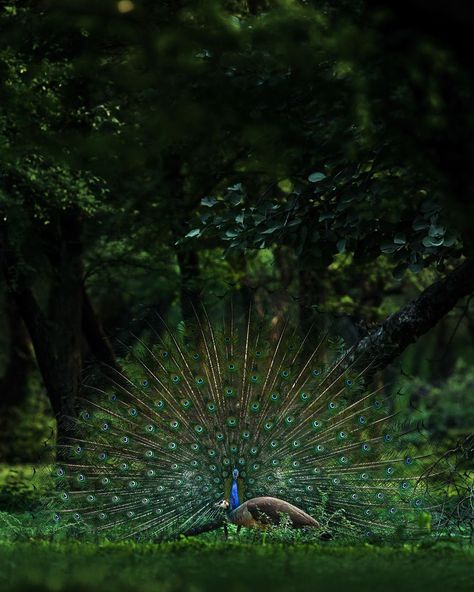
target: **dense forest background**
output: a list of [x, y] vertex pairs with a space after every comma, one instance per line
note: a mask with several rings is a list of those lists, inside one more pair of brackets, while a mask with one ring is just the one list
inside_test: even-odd
[[278, 318], [296, 314], [303, 329], [314, 322], [333, 327], [358, 351], [377, 356], [382, 375], [377, 378], [408, 390], [411, 404], [422, 410], [431, 436], [468, 454], [469, 435], [474, 431], [474, 294], [473, 67], [472, 27], [474, 20], [467, 2], [444, 4], [381, 2], [374, 0], [199, 1], [183, 0], [0, 1], [0, 463], [34, 462], [57, 422], [74, 413], [83, 374], [95, 362], [118, 365], [123, 347], [159, 313], [175, 323], [190, 313], [191, 302], [231, 296], [245, 309], [251, 302], [260, 314]]

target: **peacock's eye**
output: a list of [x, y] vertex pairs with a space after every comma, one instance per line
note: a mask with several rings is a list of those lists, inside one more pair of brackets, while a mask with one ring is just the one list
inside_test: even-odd
[[278, 393], [272, 393], [271, 396], [271, 400], [274, 401], [278, 400], [279, 396]]
[[204, 379], [201, 377], [197, 377], [196, 379], [196, 383], [199, 387], [200, 386], [204, 384]]
[[331, 401], [328, 405], [329, 409], [333, 410], [337, 408], [337, 404], [335, 402]]
[[258, 376], [256, 375], [252, 375], [250, 379], [252, 381], [250, 382], [257, 383], [258, 381]]
[[131, 408], [129, 411], [130, 416], [134, 417], [137, 416], [138, 413], [136, 409], [135, 408]]
[[320, 376], [321, 372], [320, 369], [315, 369], [312, 371], [312, 375], [315, 377], [316, 377]]
[[228, 370], [233, 371], [237, 368], [236, 367], [235, 364], [231, 363], [228, 366]]
[[194, 353], [192, 357], [194, 360], [198, 360], [200, 356], [199, 355], [198, 353]]
[[284, 370], [281, 372], [281, 376], [284, 378], [288, 378], [289, 376], [289, 372], [288, 370]]
[[143, 379], [140, 384], [141, 384], [141, 386], [146, 388], [147, 387], [149, 386], [149, 381], [147, 379]]
[[260, 358], [262, 356], [262, 352], [258, 350], [258, 351], [255, 352], [255, 357]]
[[362, 415], [360, 416], [359, 416], [358, 420], [359, 424], [364, 425], [366, 422], [366, 417]]
[[345, 383], [346, 383], [346, 386], [351, 387], [353, 385], [353, 381], [351, 379], [347, 379]]

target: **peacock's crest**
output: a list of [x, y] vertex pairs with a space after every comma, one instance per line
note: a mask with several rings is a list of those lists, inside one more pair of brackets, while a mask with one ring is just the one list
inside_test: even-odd
[[264, 495], [282, 498], [322, 520], [344, 523], [362, 535], [370, 536], [398, 531], [415, 532], [420, 526], [420, 514], [434, 510], [429, 494], [427, 469], [434, 459], [426, 445], [419, 447], [420, 431], [400, 419], [396, 395], [388, 398], [381, 389], [366, 389], [362, 364], [350, 351], [331, 351], [324, 336], [314, 343], [311, 335], [301, 336], [286, 324], [276, 335], [274, 327], [255, 320], [251, 315], [241, 324], [231, 314], [219, 324], [212, 323], [205, 309], [193, 323], [180, 324], [177, 331], [170, 331], [165, 323], [146, 340], [138, 340], [123, 363], [123, 372], [107, 370], [106, 386], [86, 386], [73, 434], [58, 450], [60, 461], [54, 472], [60, 492], [55, 498], [55, 520], [89, 526], [116, 536], [145, 535], [162, 539], [197, 530], [223, 517], [215, 502], [229, 497], [233, 470], [237, 468], [240, 501]]

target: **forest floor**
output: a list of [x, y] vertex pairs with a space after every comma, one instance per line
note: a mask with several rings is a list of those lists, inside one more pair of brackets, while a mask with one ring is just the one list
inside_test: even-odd
[[229, 540], [224, 540], [222, 530], [170, 543], [156, 543], [125, 541], [118, 543], [103, 541], [98, 543], [72, 538], [65, 531], [59, 540], [49, 528], [38, 529], [38, 516], [31, 509], [35, 507], [37, 492], [35, 479], [18, 479], [19, 469], [2, 471], [0, 465], [0, 591], [5, 592], [106, 592], [110, 591], [125, 592], [213, 592], [237, 592], [249, 590], [298, 591], [403, 591], [453, 592], [474, 590], [474, 545], [428, 540], [423, 544], [399, 544], [395, 546], [361, 543], [357, 545], [333, 541], [323, 542], [302, 536], [299, 531], [275, 532], [243, 531], [238, 537], [232, 526]]
[[29, 542], [0, 542], [0, 589], [4, 591], [79, 592], [107, 591], [174, 592], [269, 590], [273, 592], [292, 590], [321, 590], [325, 592], [345, 590], [404, 591], [415, 590], [444, 591], [472, 591], [474, 579], [474, 554], [472, 550], [446, 547], [421, 549], [408, 546], [397, 548], [368, 546], [352, 547], [326, 547], [321, 544], [291, 545], [266, 543], [244, 544], [233, 541], [205, 542], [198, 539], [187, 539], [175, 543], [161, 544], [123, 542], [97, 545], [83, 542], [53, 543], [45, 541]]

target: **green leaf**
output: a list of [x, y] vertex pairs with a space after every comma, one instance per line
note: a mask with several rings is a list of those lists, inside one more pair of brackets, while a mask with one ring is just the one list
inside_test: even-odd
[[188, 232], [185, 236], [185, 238], [192, 238], [197, 237], [201, 235], [201, 229], [192, 229], [192, 230]]
[[344, 253], [346, 249], [346, 239], [344, 238], [337, 241], [336, 246], [339, 253]]
[[316, 183], [320, 182], [326, 178], [326, 176], [324, 173], [318, 172], [314, 172], [308, 176], [308, 181], [310, 181], [312, 183]]
[[204, 197], [201, 201], [201, 205], [208, 207], [213, 207], [217, 202], [217, 200], [213, 197]]
[[393, 242], [398, 245], [402, 245], [406, 244], [406, 238], [404, 233], [397, 233], [394, 238]]
[[387, 254], [391, 254], [396, 252], [400, 247], [400, 246], [393, 243], [382, 243], [380, 247], [380, 249], [383, 253]]

